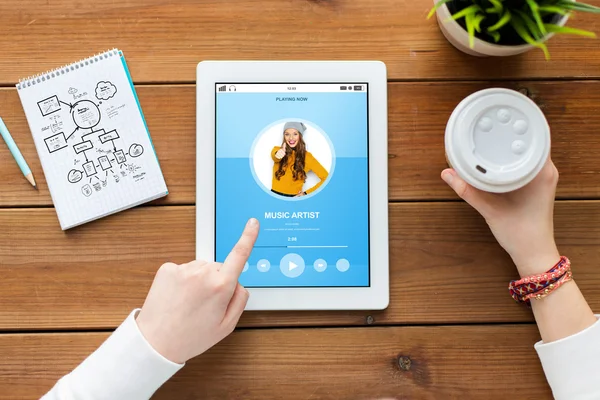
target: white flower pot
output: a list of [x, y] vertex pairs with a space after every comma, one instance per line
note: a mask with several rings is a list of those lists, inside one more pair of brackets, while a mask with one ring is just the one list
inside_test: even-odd
[[[451, 20], [451, 14], [446, 4], [437, 9], [437, 18], [440, 29], [448, 41], [455, 47], [465, 53], [475, 56], [483, 57], [492, 56], [511, 56], [523, 53], [535, 48], [536, 47], [528, 44], [518, 45], [499, 45], [487, 42], [475, 37], [473, 49], [469, 45], [469, 37], [468, 33], [457, 21]], [[557, 25], [564, 26], [570, 16], [567, 15], [562, 18]], [[546, 36], [544, 42], [551, 38], [555, 34], [551, 33]], [[439, 0], [434, 0], [435, 5]]]

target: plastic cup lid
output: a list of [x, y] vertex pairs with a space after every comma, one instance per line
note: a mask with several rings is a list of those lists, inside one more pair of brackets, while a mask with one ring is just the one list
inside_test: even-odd
[[468, 96], [456, 107], [447, 124], [445, 136], [446, 154], [451, 165], [463, 179], [479, 189], [491, 192], [506, 192], [518, 189], [531, 181], [543, 167], [549, 155], [550, 149], [550, 129], [543, 113], [533, 101], [521, 93], [509, 89], [494, 88], [480, 91]]

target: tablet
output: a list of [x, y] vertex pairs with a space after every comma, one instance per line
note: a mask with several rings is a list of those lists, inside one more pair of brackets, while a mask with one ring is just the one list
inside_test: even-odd
[[261, 61], [203, 61], [197, 66], [197, 141], [196, 254], [198, 259], [223, 262], [238, 239], [247, 220], [254, 217], [261, 223], [259, 238], [240, 277], [240, 283], [251, 292], [246, 310], [304, 310], [385, 309], [389, 301], [388, 215], [387, 176], [387, 81], [385, 65], [381, 62]]

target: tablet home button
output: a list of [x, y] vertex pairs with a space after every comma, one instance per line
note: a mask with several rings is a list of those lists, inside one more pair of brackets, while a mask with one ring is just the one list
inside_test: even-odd
[[305, 263], [301, 256], [291, 253], [286, 255], [281, 259], [280, 264], [280, 269], [282, 273], [286, 276], [290, 278], [295, 278], [301, 275], [304, 271], [305, 267]]

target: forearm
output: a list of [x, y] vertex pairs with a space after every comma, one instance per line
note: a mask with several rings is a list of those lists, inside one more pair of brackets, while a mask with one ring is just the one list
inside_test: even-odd
[[[597, 316], [590, 316], [588, 312], [589, 308], [583, 299], [579, 302], [581, 295], [574, 282], [570, 282], [558, 290], [566, 289], [561, 296], [549, 296], [547, 300], [540, 300], [546, 303], [534, 305], [538, 325], [543, 336], [552, 342], [541, 341], [536, 343], [535, 347], [541, 362], [546, 378], [556, 400], [591, 400], [600, 398], [600, 369], [597, 364], [600, 359], [600, 323]], [[568, 305], [557, 310], [552, 310], [550, 306], [556, 306], [559, 301], [563, 301]], [[550, 301], [557, 301], [553, 305]], [[569, 313], [575, 314], [570, 317]]]
[[315, 191], [322, 185], [323, 181], [322, 180], [317, 183], [317, 184], [310, 188], [306, 190], [306, 194], [309, 194]]
[[[582, 331], [595, 323], [596, 319], [593, 313], [574, 280], [564, 284], [549, 295], [539, 300], [531, 299], [532, 310], [543, 342], [548, 343], [567, 337]], [[546, 250], [533, 257], [518, 257], [515, 261], [521, 277], [544, 273], [560, 259], [559, 253], [555, 246], [548, 245]]]
[[553, 342], [568, 337], [584, 330], [592, 325], [597, 321], [591, 309], [579, 289], [574, 280], [566, 283], [550, 295], [539, 300], [533, 299], [531, 301], [532, 310], [543, 342], [548, 343]]
[[[542, 339], [535, 346], [548, 382], [556, 400], [586, 400], [599, 398], [600, 390], [596, 383], [600, 377], [600, 370], [596, 367], [600, 356], [600, 324], [573, 279], [562, 284], [547, 295], [539, 299], [531, 298], [531, 307]], [[535, 258], [529, 257], [528, 261], [517, 258], [520, 277], [543, 274], [560, 259], [557, 248], [553, 245], [546, 247], [551, 250], [540, 254]]]
[[183, 366], [169, 361], [156, 352], [139, 331], [135, 319], [136, 309], [122, 324], [103, 344], [74, 370], [59, 381], [52, 390], [44, 396], [42, 400], [78, 400], [82, 399], [99, 400], [109, 399], [114, 400], [136, 400], [149, 399], [156, 390], [168, 379]]
[[327, 178], [328, 174], [324, 169], [321, 171], [315, 171], [316, 174], [319, 179], [319, 182], [312, 187], [306, 191], [307, 195], [319, 189], [323, 184]]

